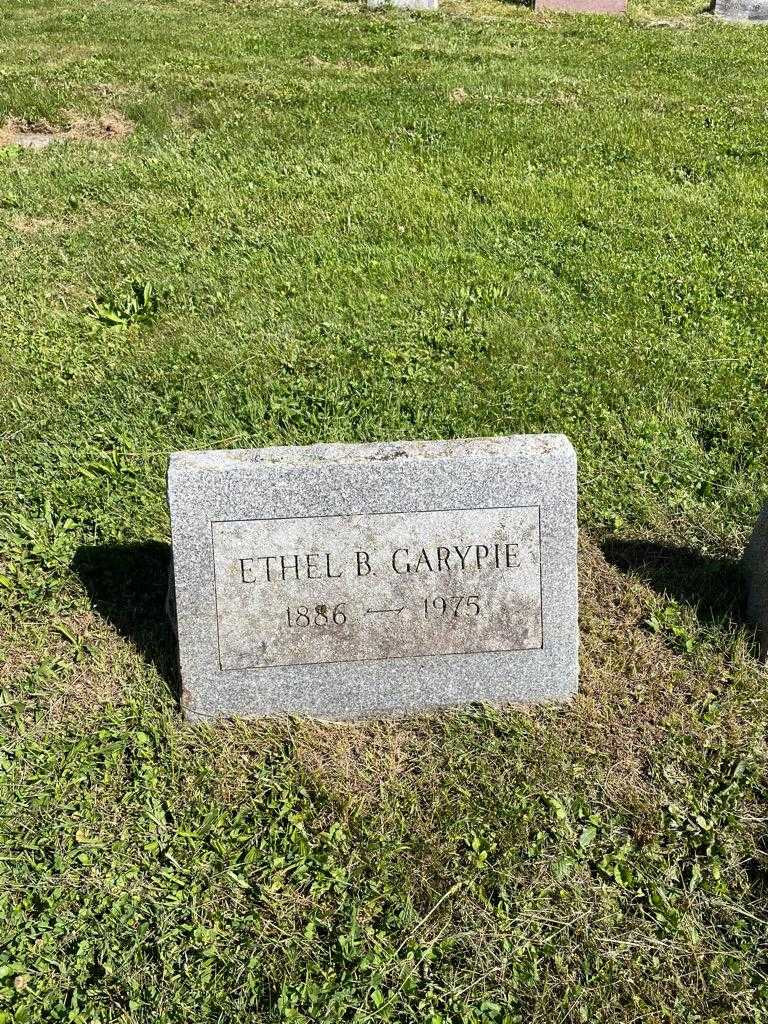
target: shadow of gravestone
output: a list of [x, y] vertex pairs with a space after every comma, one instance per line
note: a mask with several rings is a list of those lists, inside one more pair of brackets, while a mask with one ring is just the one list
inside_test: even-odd
[[94, 610], [135, 646], [144, 659], [155, 668], [163, 679], [175, 701], [179, 701], [180, 685], [176, 654], [176, 643], [165, 608], [171, 552], [168, 544], [155, 541], [85, 546], [78, 549], [71, 566], [83, 583]]
[[690, 548], [637, 540], [612, 539], [602, 541], [600, 545], [606, 560], [624, 572], [628, 572], [640, 579], [658, 593], [695, 608], [702, 624], [739, 626], [745, 623], [742, 569], [740, 563], [734, 559], [706, 556]]

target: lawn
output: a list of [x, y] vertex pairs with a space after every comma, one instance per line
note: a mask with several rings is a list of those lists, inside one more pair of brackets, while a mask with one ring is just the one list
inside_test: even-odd
[[[437, 15], [371, 14], [349, 0], [99, 0], [9, 0], [0, 42], [0, 143], [26, 127], [65, 136], [43, 150], [0, 145], [0, 847], [0, 1022], [222, 1024], [235, 1021], [430, 1024], [701, 1024], [768, 1021], [767, 682], [742, 619], [737, 559], [768, 488], [768, 279], [765, 250], [768, 197], [768, 30], [719, 24], [697, 3], [660, 0], [619, 19], [542, 16], [502, 0], [447, 0]], [[532, 709], [473, 707], [398, 721], [329, 725], [296, 720], [186, 727], [177, 708], [173, 644], [163, 613], [169, 537], [163, 474], [173, 449], [503, 434], [562, 430], [580, 453], [582, 692], [570, 706]]]

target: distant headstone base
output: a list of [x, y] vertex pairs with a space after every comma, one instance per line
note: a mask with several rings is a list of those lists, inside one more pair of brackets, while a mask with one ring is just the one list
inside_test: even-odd
[[715, 15], [722, 20], [738, 22], [768, 22], [768, 0], [716, 0], [715, 7]]
[[621, 15], [626, 13], [626, 0], [535, 0], [535, 11], [539, 12], [548, 11], [556, 13], [589, 14], [600, 14]]
[[373, 10], [382, 9], [388, 7], [392, 7], [410, 10], [423, 11], [433, 11], [438, 9], [439, 4], [439, 0], [367, 0], [367, 5], [368, 9]]
[[761, 660], [765, 661], [768, 657], [768, 503], [763, 508], [743, 556], [742, 565], [745, 578], [747, 593], [746, 609], [748, 622], [757, 629]]

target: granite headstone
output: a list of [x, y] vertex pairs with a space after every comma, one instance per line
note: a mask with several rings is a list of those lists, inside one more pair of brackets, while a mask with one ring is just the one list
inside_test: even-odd
[[296, 713], [337, 720], [477, 701], [534, 701], [569, 697], [577, 687], [576, 458], [569, 441], [561, 435], [524, 436], [450, 441], [280, 447], [242, 451], [179, 452], [171, 456], [168, 475], [178, 636], [185, 713], [190, 719]]

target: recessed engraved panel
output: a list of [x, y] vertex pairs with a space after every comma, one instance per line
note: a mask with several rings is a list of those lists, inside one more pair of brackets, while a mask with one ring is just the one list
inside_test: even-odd
[[529, 506], [215, 522], [211, 524], [215, 574], [215, 593], [220, 668], [224, 671], [287, 665], [306, 665], [539, 649], [543, 647], [540, 516], [539, 506]]

